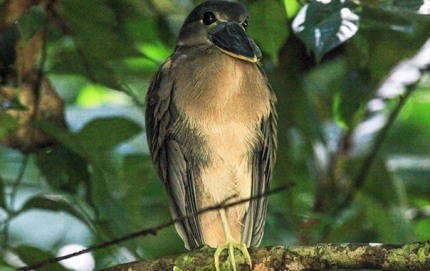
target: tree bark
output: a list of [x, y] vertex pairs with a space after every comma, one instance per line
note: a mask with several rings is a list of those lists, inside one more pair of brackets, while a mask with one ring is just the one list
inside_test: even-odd
[[[372, 243], [358, 244], [354, 243], [338, 244], [321, 244], [313, 246], [269, 247], [253, 248], [249, 250], [253, 261], [253, 265], [251, 270], [244, 262], [240, 255], [237, 255], [236, 259], [239, 264], [239, 270], [274, 271], [332, 270], [341, 269], [363, 269], [395, 271], [405, 270], [426, 271], [430, 270], [430, 241], [425, 242], [400, 245], [376, 244]], [[206, 247], [199, 250], [176, 256], [169, 256], [161, 258], [140, 261], [124, 264], [104, 269], [106, 271], [150, 271], [169, 270], [180, 271], [203, 270], [215, 270], [213, 256], [215, 249]]]

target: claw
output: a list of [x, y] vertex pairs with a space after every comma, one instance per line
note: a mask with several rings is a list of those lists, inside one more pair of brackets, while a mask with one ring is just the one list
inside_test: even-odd
[[221, 218], [223, 222], [226, 236], [227, 240], [225, 244], [218, 246], [215, 252], [214, 257], [216, 271], [221, 271], [220, 267], [220, 263], [219, 259], [223, 251], [226, 250], [228, 251], [228, 259], [230, 263], [230, 270], [237, 271], [235, 255], [233, 250], [238, 249], [243, 255], [247, 264], [252, 268], [252, 264], [251, 257], [248, 251], [247, 246], [243, 243], [238, 242], [232, 238], [231, 234], [230, 234], [224, 209], [221, 209], [220, 212]]

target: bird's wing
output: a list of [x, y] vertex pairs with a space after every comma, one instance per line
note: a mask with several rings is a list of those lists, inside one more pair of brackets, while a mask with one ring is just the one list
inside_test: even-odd
[[[147, 104], [145, 116], [146, 122], [146, 133], [150, 152], [158, 174], [162, 180], [168, 193], [171, 213], [176, 218], [195, 213], [197, 209], [193, 171], [187, 165], [187, 160], [177, 139], [170, 131], [173, 125], [177, 122], [180, 117], [173, 102], [173, 95], [175, 86], [174, 81], [169, 75], [170, 61], [166, 62], [155, 76], [150, 86], [147, 96]], [[203, 244], [199, 218], [196, 216], [175, 224], [177, 230], [184, 242], [186, 247], [193, 249], [198, 247]]]
[[[262, 142], [254, 151], [252, 161], [252, 188], [251, 196], [257, 196], [268, 192], [270, 188], [270, 179], [272, 174], [272, 170], [276, 159], [277, 139], [277, 116], [275, 107], [276, 101], [276, 97], [270, 85], [266, 83], [270, 93], [270, 112], [268, 116], [263, 118], [261, 122]], [[262, 197], [250, 202], [248, 210], [244, 219], [244, 226], [242, 236], [242, 242], [252, 247], [258, 246], [262, 240], [266, 215], [268, 198], [266, 197]], [[264, 73], [260, 67], [260, 71], [264, 74]]]

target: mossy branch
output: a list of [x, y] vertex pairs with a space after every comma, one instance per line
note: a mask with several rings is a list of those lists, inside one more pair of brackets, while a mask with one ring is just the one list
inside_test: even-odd
[[[430, 241], [427, 242], [398, 245], [378, 244], [370, 243], [358, 244], [354, 243], [340, 244], [319, 244], [314, 246], [268, 247], [254, 248], [249, 250], [253, 261], [253, 266], [252, 270], [261, 271], [287, 271], [320, 270], [355, 269], [388, 270], [392, 271], [403, 270], [412, 270], [419, 271], [430, 270]], [[171, 270], [180, 271], [203, 270], [215, 270], [213, 263], [213, 254], [215, 250], [211, 248], [203, 248], [203, 249], [176, 256], [171, 256], [155, 259], [146, 260], [124, 264], [104, 269], [104, 271], [158, 271]], [[238, 270], [251, 270], [243, 261]], [[241, 262], [240, 255], [236, 259]]]

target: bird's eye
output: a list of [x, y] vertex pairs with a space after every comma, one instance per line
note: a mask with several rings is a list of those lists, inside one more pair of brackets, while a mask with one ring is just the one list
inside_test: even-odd
[[246, 30], [248, 26], [248, 20], [247, 19], [243, 21], [242, 24], [243, 28]]
[[215, 14], [209, 11], [209, 12], [204, 13], [203, 18], [203, 23], [206, 25], [210, 25], [216, 21], [217, 20]]

